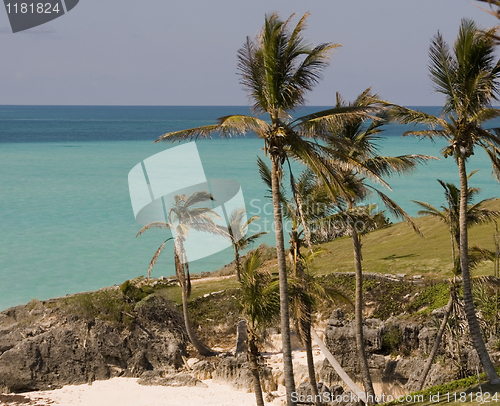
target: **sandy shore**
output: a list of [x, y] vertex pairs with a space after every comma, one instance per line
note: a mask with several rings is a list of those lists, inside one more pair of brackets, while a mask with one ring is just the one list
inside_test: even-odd
[[[0, 395], [0, 405], [19, 406], [53, 406], [57, 405], [68, 406], [205, 406], [255, 406], [255, 394], [236, 390], [228, 384], [217, 383], [210, 380], [203, 380], [208, 388], [190, 387], [145, 386], [137, 384], [138, 378], [114, 378], [104, 381], [96, 381], [91, 384], [75, 385], [69, 385], [57, 390], [29, 392], [21, 394]], [[268, 353], [266, 357], [268, 366], [278, 369], [282, 369], [282, 353]], [[307, 366], [305, 351], [293, 351], [294, 370], [300, 365]], [[273, 392], [279, 396], [271, 403], [265, 402], [270, 406], [282, 406], [285, 402], [285, 388], [281, 385], [277, 392]], [[315, 347], [314, 352], [315, 360], [324, 359], [323, 355]], [[304, 369], [302, 378], [306, 379]]]
[[[255, 395], [232, 389], [229, 385], [215, 383], [210, 380], [203, 381], [209, 388], [185, 387], [144, 386], [137, 383], [137, 378], [114, 378], [106, 381], [96, 381], [91, 385], [69, 385], [57, 390], [33, 392], [17, 395], [11, 395], [8, 401], [9, 395], [3, 395], [4, 402], [0, 401], [0, 405], [49, 406], [57, 405], [72, 406], [203, 406], [232, 406], [236, 405], [255, 406]], [[282, 405], [283, 396], [268, 404], [275, 406]]]

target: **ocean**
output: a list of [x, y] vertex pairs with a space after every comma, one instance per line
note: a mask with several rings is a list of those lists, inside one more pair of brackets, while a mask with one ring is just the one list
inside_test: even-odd
[[[214, 123], [217, 117], [232, 114], [249, 114], [247, 106], [0, 106], [0, 310], [37, 298], [41, 300], [113, 285], [146, 273], [152, 256], [167, 235], [164, 230], [153, 230], [135, 238], [141, 227], [135, 220], [128, 189], [128, 173], [136, 164], [153, 155], [178, 144], [152, 144], [162, 133]], [[264, 158], [262, 141], [254, 137], [200, 140], [196, 143], [206, 177], [210, 179], [223, 178], [239, 182], [250, 215], [261, 215], [252, 231], [271, 230], [272, 209], [257, 171], [256, 156]], [[431, 162], [421, 166], [411, 175], [387, 179], [393, 189], [386, 192], [411, 215], [416, 215], [418, 207], [409, 200], [422, 200], [437, 206], [444, 204], [443, 190], [435, 179], [459, 183], [455, 162], [449, 158]], [[440, 152], [443, 143], [400, 136], [407, 129], [400, 125], [389, 125], [379, 144], [381, 155], [425, 154], [441, 157]], [[482, 188], [481, 198], [499, 196], [499, 187], [491, 175], [491, 166], [485, 154], [479, 151], [468, 164], [468, 170], [481, 169], [471, 180], [471, 186]], [[233, 259], [233, 251], [227, 249], [214, 255], [191, 262], [191, 272], [215, 271]], [[173, 275], [172, 246], [167, 247], [153, 270], [152, 276]], [[260, 240], [274, 246], [274, 236], [271, 232]], [[423, 110], [436, 114], [440, 108], [423, 106]], [[310, 107], [297, 114], [319, 110], [325, 107]]]

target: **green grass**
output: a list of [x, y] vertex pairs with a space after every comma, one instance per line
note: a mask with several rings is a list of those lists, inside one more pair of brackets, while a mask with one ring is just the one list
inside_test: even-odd
[[[193, 300], [204, 297], [205, 295], [220, 291], [240, 287], [235, 277], [219, 280], [210, 280], [197, 282], [192, 284], [192, 290], [190, 300]], [[178, 304], [182, 303], [181, 289], [178, 285], [174, 285], [155, 290], [156, 294], [164, 297]]]
[[[405, 223], [398, 223], [386, 228], [372, 232], [362, 237], [363, 251], [363, 271], [368, 272], [398, 274], [427, 274], [447, 277], [451, 276], [451, 245], [448, 227], [443, 222], [427, 216], [415, 219], [415, 221], [425, 238], [421, 238]], [[353, 256], [352, 241], [349, 236], [319, 245], [319, 247], [323, 252], [318, 255], [314, 262], [314, 268], [318, 274], [326, 274], [339, 271], [344, 272], [353, 272]], [[493, 236], [494, 232], [494, 225], [475, 226], [469, 229], [469, 246], [477, 245], [485, 249], [494, 250]], [[474, 271], [477, 275], [493, 274], [493, 263], [485, 262]], [[486, 208], [500, 210], [500, 199], [487, 203]]]

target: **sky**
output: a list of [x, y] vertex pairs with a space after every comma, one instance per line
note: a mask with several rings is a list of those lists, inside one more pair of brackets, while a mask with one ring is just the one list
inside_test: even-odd
[[244, 2], [240, 0], [150, 0], [143, 2], [132, 0], [80, 0], [79, 4], [67, 14], [48, 23], [23, 32], [12, 34], [5, 9], [0, 9], [0, 104], [37, 105], [248, 105], [248, 100], [237, 75], [237, 52], [249, 35], [252, 39], [263, 24], [266, 13], [277, 11], [284, 20], [296, 12], [295, 23], [307, 10], [311, 13], [304, 36], [314, 44], [325, 42], [340, 43], [342, 47], [336, 50], [322, 80], [308, 97], [308, 104], [326, 106], [334, 103], [336, 91], [349, 101], [368, 87], [385, 99], [398, 104], [413, 106], [442, 104], [442, 97], [434, 92], [428, 76], [428, 50], [431, 39], [439, 30], [448, 42], [453, 42], [462, 18], [472, 18], [482, 27], [490, 27], [500, 22], [477, 6], [488, 6], [471, 0], [359, 0], [355, 1], [323, 0], [254, 0]]

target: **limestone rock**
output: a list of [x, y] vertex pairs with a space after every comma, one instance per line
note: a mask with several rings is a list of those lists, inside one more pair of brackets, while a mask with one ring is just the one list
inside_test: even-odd
[[240, 354], [241, 353], [246, 353], [248, 349], [248, 339], [247, 324], [245, 320], [240, 320], [237, 327], [237, 338], [236, 355]]
[[[6, 391], [14, 392], [53, 389], [68, 384], [80, 384], [120, 376], [138, 376], [145, 371], [171, 366], [180, 368], [185, 348], [181, 318], [169, 307], [164, 304], [158, 303], [152, 308], [145, 307], [137, 312], [137, 320], [128, 327], [118, 327], [107, 322], [95, 319], [85, 320], [46, 308], [40, 305], [35, 310], [37, 317], [24, 306], [19, 306], [1, 313], [0, 322], [0, 388]], [[23, 320], [32, 320], [28, 324]]]
[[[212, 379], [216, 382], [228, 383], [236, 389], [245, 391], [252, 392], [254, 383], [252, 374], [246, 356], [240, 356], [238, 357], [230, 357], [222, 358], [215, 367], [215, 369], [212, 373]], [[261, 380], [261, 384], [263, 392], [271, 392], [277, 390], [277, 384], [270, 368], [262, 364], [259, 365], [259, 369]]]
[[191, 371], [192, 376], [200, 380], [212, 379], [212, 375], [214, 371], [214, 367], [210, 362], [206, 361], [201, 361], [194, 364]]
[[[418, 334], [418, 348], [421, 355], [427, 355], [431, 353], [434, 343], [438, 332], [434, 329], [432, 329], [425, 327], [420, 330]], [[444, 345], [441, 341], [441, 347]]]

